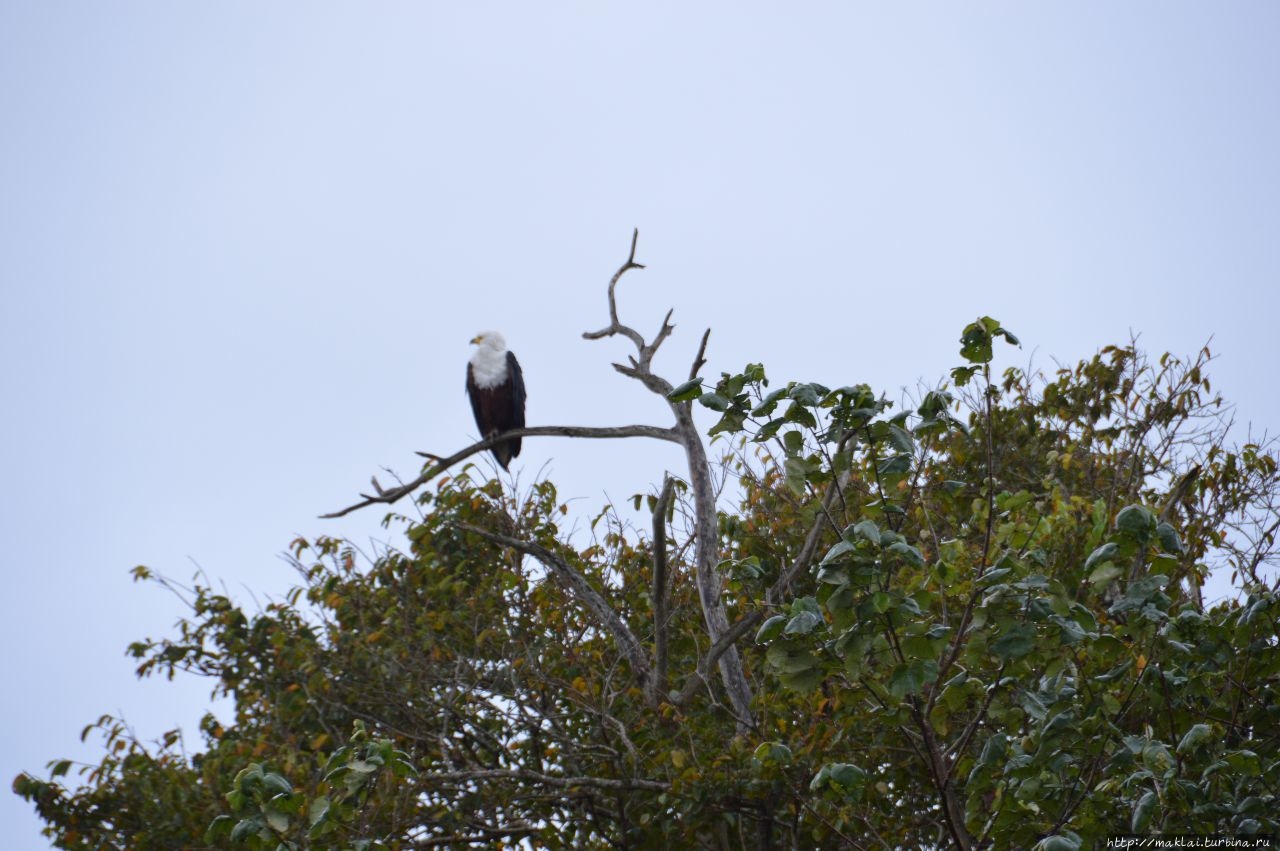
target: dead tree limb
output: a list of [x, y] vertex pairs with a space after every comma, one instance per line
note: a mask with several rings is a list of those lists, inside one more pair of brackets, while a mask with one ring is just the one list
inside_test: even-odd
[[665, 698], [667, 688], [668, 658], [668, 610], [669, 596], [666, 516], [674, 493], [675, 481], [668, 473], [664, 478], [664, 483], [653, 509], [653, 565], [652, 590], [654, 633], [654, 677], [652, 685], [652, 698], [655, 703]]
[[652, 670], [637, 638], [610, 604], [581, 573], [574, 569], [566, 560], [537, 543], [497, 533], [467, 524], [455, 523], [455, 527], [524, 553], [537, 559], [576, 600], [593, 615], [598, 624], [612, 636], [619, 650], [627, 659], [642, 689], [649, 690], [652, 682]]
[[643, 425], [608, 427], [557, 426], [553, 425], [514, 429], [477, 442], [446, 458], [424, 453], [417, 453], [437, 463], [427, 468], [415, 479], [405, 484], [383, 490], [374, 478], [374, 494], [360, 494], [362, 501], [335, 512], [319, 515], [323, 519], [337, 518], [373, 504], [391, 504], [411, 493], [449, 468], [466, 459], [512, 437], [555, 436], [578, 438], [612, 439], [636, 437], [647, 437], [679, 443], [681, 439], [675, 429]]
[[[674, 432], [685, 450], [694, 498], [695, 520], [695, 574], [702, 612], [712, 646], [716, 647], [730, 629], [722, 599], [723, 579], [719, 571], [719, 532], [714, 487], [704, 444], [693, 418], [691, 402], [675, 402], [668, 397], [674, 388], [668, 381], [652, 372], [651, 365], [654, 354], [673, 329], [669, 311], [652, 342], [646, 342], [641, 334], [620, 321], [616, 301], [616, 284], [627, 270], [644, 267], [634, 261], [638, 229], [633, 235], [630, 255], [611, 280], [608, 292], [610, 324], [599, 331], [583, 333], [584, 338], [594, 340], [617, 335], [627, 337], [635, 346], [638, 354], [628, 360], [630, 365], [614, 364], [616, 370], [641, 382], [646, 388], [666, 400], [675, 418]], [[720, 673], [740, 734], [749, 731], [754, 719], [751, 707], [753, 696], [736, 643], [727, 642], [718, 659]], [[706, 339], [706, 335], [690, 373], [696, 374], [703, 360]]]

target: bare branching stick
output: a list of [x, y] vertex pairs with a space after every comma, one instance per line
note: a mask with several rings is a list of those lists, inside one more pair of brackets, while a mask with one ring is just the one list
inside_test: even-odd
[[615, 334], [621, 333], [630, 338], [639, 350], [643, 350], [645, 346], [643, 338], [639, 333], [622, 325], [619, 320], [617, 312], [615, 293], [616, 287], [623, 274], [632, 269], [644, 269], [645, 265], [634, 262], [635, 252], [638, 239], [638, 227], [633, 232], [633, 236], [630, 253], [628, 259], [613, 276], [608, 286], [608, 299], [611, 323], [608, 327], [596, 332], [583, 333], [586, 339], [598, 339]]
[[463, 523], [455, 523], [455, 527], [532, 556], [542, 563], [565, 589], [592, 614], [599, 625], [612, 635], [620, 651], [628, 660], [637, 679], [646, 689], [653, 679], [648, 660], [635, 636], [609, 603], [588, 581], [563, 558], [535, 542], [519, 539]]
[[697, 353], [692, 364], [689, 375], [689, 381], [694, 380], [706, 362], [705, 357], [705, 353], [711, 330], [709, 327], [704, 333]]
[[579, 438], [612, 439], [635, 437], [647, 437], [679, 443], [681, 439], [675, 429], [643, 425], [608, 427], [557, 426], [553, 425], [513, 429], [475, 443], [446, 458], [427, 453], [417, 453], [435, 463], [412, 481], [393, 488], [384, 489], [373, 479], [375, 494], [361, 494], [362, 501], [335, 512], [319, 516], [324, 519], [337, 518], [367, 506], [380, 503], [391, 504], [411, 493], [449, 468], [472, 456], [513, 437], [552, 436]]
[[666, 473], [661, 493], [655, 503], [653, 511], [653, 563], [652, 591], [654, 630], [654, 678], [652, 686], [652, 700], [655, 704], [664, 698], [667, 687], [668, 649], [668, 604], [669, 600], [666, 516], [674, 493], [675, 480]]
[[[584, 338], [593, 340], [618, 335], [624, 336], [636, 346], [637, 353], [628, 366], [614, 363], [615, 370], [641, 382], [648, 389], [666, 400], [676, 420], [674, 430], [686, 453], [695, 512], [695, 573], [699, 599], [712, 647], [721, 646], [721, 640], [730, 629], [722, 599], [723, 579], [719, 573], [719, 533], [714, 487], [704, 444], [693, 419], [691, 402], [674, 402], [668, 397], [673, 388], [669, 381], [651, 372], [651, 364], [656, 351], [672, 331], [669, 311], [652, 342], [646, 343], [642, 335], [619, 320], [616, 299], [616, 284], [627, 270], [644, 267], [634, 261], [638, 230], [633, 236], [630, 256], [611, 279], [608, 293], [610, 325], [600, 331], [584, 333]], [[752, 692], [736, 644], [726, 641], [717, 659], [720, 673], [740, 733], [747, 733], [752, 727]], [[699, 352], [691, 371], [696, 372], [704, 362], [706, 334]]]

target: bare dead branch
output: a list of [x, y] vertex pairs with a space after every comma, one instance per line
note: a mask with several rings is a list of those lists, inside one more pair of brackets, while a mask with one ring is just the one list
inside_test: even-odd
[[702, 688], [710, 682], [708, 678], [712, 668], [717, 665], [721, 657], [732, 648], [736, 647], [736, 642], [763, 620], [763, 609], [758, 609], [742, 618], [720, 636], [698, 663], [696, 669], [687, 679], [680, 692], [674, 700], [675, 705], [683, 707]]
[[652, 672], [638, 640], [602, 594], [595, 590], [586, 578], [561, 557], [535, 542], [523, 540], [462, 523], [454, 523], [455, 527], [532, 556], [544, 565], [567, 591], [593, 615], [600, 626], [612, 635], [619, 650], [630, 662], [634, 674], [642, 687], [647, 688], [652, 680]]
[[373, 504], [391, 504], [411, 493], [452, 466], [505, 440], [516, 437], [556, 436], [578, 438], [611, 439], [634, 437], [646, 437], [680, 443], [680, 438], [675, 429], [643, 425], [603, 427], [557, 426], [553, 425], [513, 429], [475, 443], [444, 459], [434, 454], [419, 452], [420, 456], [436, 462], [411, 482], [396, 487], [384, 489], [374, 480], [375, 495], [361, 494], [362, 501], [335, 512], [319, 515], [323, 519], [337, 518]]
[[666, 694], [668, 663], [668, 609], [669, 593], [667, 575], [668, 571], [666, 515], [674, 493], [675, 479], [665, 473], [663, 487], [653, 509], [653, 564], [652, 591], [654, 630], [654, 676], [652, 686], [651, 702], [655, 704]]
[[[609, 291], [610, 325], [600, 331], [584, 333], [586, 340], [621, 335], [635, 344], [638, 353], [629, 366], [614, 364], [616, 370], [643, 383], [648, 389], [666, 400], [676, 420], [674, 428], [679, 442], [684, 446], [690, 475], [689, 480], [694, 499], [695, 574], [700, 604], [709, 637], [714, 648], [730, 628], [722, 599], [723, 579], [719, 572], [719, 532], [714, 487], [704, 444], [694, 421], [690, 402], [674, 402], [668, 397], [674, 387], [665, 379], [653, 373], [650, 365], [658, 348], [672, 331], [669, 312], [653, 342], [647, 344], [642, 335], [619, 320], [616, 303], [616, 283], [623, 273], [638, 266], [634, 260], [638, 232], [633, 235], [631, 255], [611, 280]], [[740, 734], [749, 732], [754, 725], [751, 706], [753, 695], [737, 647], [730, 641], [718, 655], [720, 672]], [[699, 361], [705, 353], [703, 348], [699, 353]]]
[[702, 368], [706, 364], [705, 353], [711, 330], [709, 327], [703, 334], [699, 348], [691, 367], [689, 375], [690, 382], [695, 379]]
[[636, 331], [621, 324], [618, 317], [615, 292], [617, 284], [625, 272], [631, 269], [645, 269], [644, 265], [635, 262], [635, 254], [638, 238], [638, 227], [633, 232], [630, 254], [627, 260], [614, 274], [609, 284], [608, 291], [608, 299], [611, 324], [600, 331], [583, 333], [584, 338], [591, 340], [621, 334], [627, 337], [635, 344], [637, 348], [643, 350], [644, 346], [643, 337]]

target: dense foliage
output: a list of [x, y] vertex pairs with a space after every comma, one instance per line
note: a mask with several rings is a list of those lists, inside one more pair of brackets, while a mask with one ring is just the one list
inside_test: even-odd
[[[589, 540], [566, 540], [567, 510], [548, 481], [517, 494], [467, 468], [418, 494], [421, 517], [389, 516], [405, 543], [368, 561], [337, 539], [296, 540], [291, 548], [302, 582], [289, 598], [253, 613], [202, 583], [189, 590], [190, 613], [170, 637], [133, 644], [141, 676], [198, 673], [235, 701], [233, 719], [205, 718], [200, 747], [188, 756], [176, 733], [146, 744], [109, 716], [85, 731], [105, 737], [100, 765], [53, 762], [47, 781], [21, 774], [13, 788], [35, 805], [58, 849], [535, 847], [540, 848], [1090, 847], [1120, 832], [1280, 832], [1280, 601], [1273, 578], [1279, 472], [1267, 443], [1227, 444], [1227, 410], [1209, 387], [1208, 356], [1150, 362], [1132, 345], [1111, 348], [1046, 378], [991, 369], [994, 341], [1017, 342], [991, 318], [966, 327], [952, 381], [901, 410], [866, 386], [770, 385], [758, 364], [706, 387], [696, 378], [669, 392], [673, 407], [698, 405], [720, 415], [711, 431], [737, 508], [718, 512], [719, 577], [752, 694], [752, 718], [737, 717], [714, 673], [717, 656], [692, 577], [696, 522], [691, 485], [675, 479], [591, 519]], [[1238, 598], [1203, 600], [1209, 570], [1231, 575]], [[141, 567], [137, 578], [177, 587]]]

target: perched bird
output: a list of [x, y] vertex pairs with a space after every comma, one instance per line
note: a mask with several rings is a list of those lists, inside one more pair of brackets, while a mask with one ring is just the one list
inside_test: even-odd
[[[493, 331], [479, 333], [470, 343], [479, 346], [468, 362], [466, 385], [476, 423], [482, 438], [488, 438], [509, 430], [525, 427], [525, 387], [521, 368], [514, 354], [507, 350], [506, 342], [501, 334]], [[497, 444], [490, 449], [500, 465], [506, 471], [510, 460], [520, 454], [521, 437], [516, 437]]]

